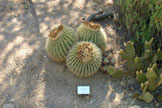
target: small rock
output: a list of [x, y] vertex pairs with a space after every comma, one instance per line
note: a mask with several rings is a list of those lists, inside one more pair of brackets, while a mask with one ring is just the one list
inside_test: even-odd
[[114, 65], [115, 62], [115, 59], [113, 57], [111, 61]]
[[155, 106], [158, 107], [159, 107], [159, 103], [156, 103]]
[[100, 72], [101, 70], [103, 73], [104, 69], [104, 66], [101, 66], [100, 68]]
[[89, 95], [84, 97], [87, 99], [90, 99], [90, 96]]
[[142, 108], [149, 108], [151, 107], [145, 106]]
[[92, 8], [92, 9], [96, 10], [97, 6], [97, 3], [93, 3]]
[[90, 101], [91, 105], [93, 102], [94, 101]]
[[43, 57], [46, 58], [46, 56]]
[[105, 57], [103, 62], [105, 63], [109, 63], [109, 60], [106, 58]]
[[57, 102], [60, 104], [63, 102], [59, 101]]
[[83, 20], [85, 20], [84, 16], [82, 19]]
[[118, 22], [119, 20], [119, 14], [117, 12], [115, 15], [114, 13], [113, 20], [114, 22]]
[[10, 103], [11, 101], [11, 103], [15, 101], [14, 98], [11, 98]]
[[142, 108], [140, 106], [136, 105], [132, 106], [127, 108]]
[[121, 84], [124, 88], [126, 85], [127, 84], [123, 81], [122, 80]]
[[112, 53], [109, 53], [108, 58], [112, 58], [113, 57]]
[[15, 105], [12, 103], [6, 103], [8, 104], [4, 104], [3, 107], [4, 108], [15, 108]]
[[75, 104], [73, 107], [74, 108], [78, 108]]

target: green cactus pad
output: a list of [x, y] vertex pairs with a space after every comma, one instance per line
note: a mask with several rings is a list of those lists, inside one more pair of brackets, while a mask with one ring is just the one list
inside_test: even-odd
[[158, 101], [162, 102], [162, 94], [161, 94], [157, 97]]
[[134, 93], [132, 96], [132, 98], [134, 98], [138, 100], [143, 100], [143, 96], [139, 93]]
[[157, 51], [158, 60], [160, 60], [158, 61], [162, 60], [162, 52], [159, 48]]
[[161, 85], [162, 83], [162, 74], [160, 74], [160, 78], [157, 84], [157, 87]]
[[152, 58], [153, 54], [152, 49], [152, 43], [154, 39], [153, 37], [151, 40], [147, 42], [148, 41], [145, 41], [144, 50], [145, 48], [144, 54], [144, 58]]
[[88, 42], [77, 42], [79, 43], [75, 44], [69, 52], [67, 56], [66, 63], [67, 66], [71, 72], [80, 77], [86, 77], [91, 76], [97, 72], [101, 65], [102, 59], [102, 57], [100, 49], [93, 44], [94, 43]]
[[79, 38], [80, 41], [89, 41], [94, 43], [100, 48], [104, 51], [106, 47], [107, 39], [106, 33], [104, 31], [100, 24], [96, 24], [92, 22], [86, 22], [82, 23], [78, 28], [77, 31]]
[[115, 67], [109, 66], [108, 67], [108, 73], [113, 77], [122, 77], [124, 74], [123, 70], [119, 70], [114, 68]]
[[125, 49], [123, 52], [121, 49], [120, 54], [122, 59], [124, 60], [133, 59], [135, 55], [135, 49], [133, 43], [134, 42], [129, 41], [126, 43], [124, 43]]
[[76, 34], [73, 30], [74, 29], [64, 26], [61, 25], [59, 26], [58, 27], [53, 29], [50, 33], [48, 38], [46, 42], [46, 50], [50, 58], [51, 58], [56, 62], [64, 62], [68, 52], [71, 47], [76, 43], [78, 38]]
[[134, 62], [136, 70], [140, 70], [144, 68], [143, 60], [142, 57], [135, 57]]
[[143, 94], [144, 101], [148, 103], [152, 101], [154, 97], [153, 96], [150, 92], [147, 92]]
[[136, 73], [136, 80], [141, 83], [145, 83], [143, 82], [147, 81], [146, 75], [141, 71], [139, 72], [138, 70]]
[[152, 69], [154, 68], [148, 68], [147, 71], [146, 76], [148, 80], [156, 80], [157, 76], [156, 72]]

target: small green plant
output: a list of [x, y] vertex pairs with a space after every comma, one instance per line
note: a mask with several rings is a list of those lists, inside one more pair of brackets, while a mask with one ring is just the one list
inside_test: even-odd
[[97, 72], [101, 65], [102, 59], [101, 51], [100, 50], [97, 46], [90, 42], [77, 42], [79, 43], [75, 44], [69, 52], [67, 56], [66, 63], [67, 66], [72, 73], [80, 77], [87, 77], [91, 76]]
[[107, 39], [106, 33], [104, 31], [100, 24], [98, 24], [91, 22], [86, 22], [82, 23], [78, 28], [77, 31], [79, 38], [80, 41], [89, 41], [94, 43], [95, 44], [104, 51], [106, 47]]
[[61, 25], [59, 26], [58, 27], [53, 29], [50, 33], [48, 38], [46, 42], [46, 47], [45, 45], [48, 54], [50, 58], [56, 62], [64, 62], [66, 57], [69, 50], [73, 45], [74, 44], [76, 43], [78, 38], [76, 34], [73, 30], [74, 29]]

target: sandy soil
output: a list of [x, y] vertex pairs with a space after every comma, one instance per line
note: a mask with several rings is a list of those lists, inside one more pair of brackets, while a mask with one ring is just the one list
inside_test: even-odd
[[[96, 11], [94, 10], [103, 6], [96, 0], [28, 0], [0, 0], [0, 107], [10, 103], [14, 104], [14, 108], [140, 108], [144, 107], [148, 108], [155, 107], [151, 104], [145, 104], [144, 102], [136, 101], [130, 97], [133, 90], [133, 85], [137, 85], [136, 80], [131, 78], [115, 79], [108, 75], [100, 72], [89, 78], [79, 78], [70, 73], [64, 64], [58, 64], [54, 62], [48, 57], [44, 47], [46, 39], [50, 30], [55, 26], [61, 23], [72, 27], [75, 29], [81, 22], [83, 17], [87, 17], [87, 16], [92, 13]], [[107, 19], [107, 20], [100, 22], [105, 29], [108, 37], [108, 41], [107, 50], [112, 49], [114, 57], [118, 60], [118, 51], [120, 47], [121, 40], [126, 34], [122, 28], [116, 23], [111, 20]], [[78, 96], [76, 93], [76, 87], [79, 85], [89, 85], [91, 88], [91, 96]], [[118, 39], [117, 37], [121, 37]]]

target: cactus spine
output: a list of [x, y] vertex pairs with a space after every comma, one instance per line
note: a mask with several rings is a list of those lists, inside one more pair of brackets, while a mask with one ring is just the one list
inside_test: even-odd
[[104, 31], [100, 24], [96, 24], [92, 22], [86, 22], [82, 23], [78, 28], [77, 31], [79, 38], [80, 41], [89, 41], [94, 43], [100, 48], [104, 51], [106, 47], [107, 39], [106, 33]]
[[67, 66], [72, 73], [80, 77], [86, 77], [91, 76], [97, 72], [101, 65], [102, 57], [100, 49], [93, 44], [94, 43], [88, 42], [78, 42], [78, 43], [73, 46], [73, 47], [69, 52], [67, 56], [67, 58], [66, 62]]
[[65, 60], [65, 58], [69, 50], [73, 45], [74, 44], [76, 43], [78, 38], [76, 34], [73, 30], [73, 29], [70, 28], [62, 25], [58, 26], [58, 27], [53, 29], [50, 33], [48, 38], [46, 42], [46, 47], [45, 45], [48, 54], [50, 58], [51, 58], [56, 62], [64, 62]]

